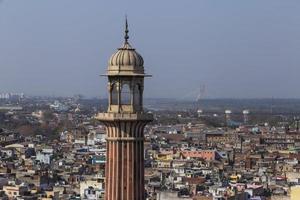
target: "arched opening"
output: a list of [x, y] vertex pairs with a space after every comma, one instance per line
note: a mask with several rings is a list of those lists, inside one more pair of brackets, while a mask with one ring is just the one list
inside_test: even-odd
[[124, 84], [122, 85], [121, 96], [121, 104], [124, 105], [129, 105], [131, 102], [131, 95], [130, 88], [128, 84]]
[[141, 89], [139, 84], [136, 84], [134, 88], [134, 105], [141, 105]]
[[112, 86], [111, 95], [111, 104], [113, 105], [117, 105], [118, 103], [118, 90], [117, 85], [115, 82]]

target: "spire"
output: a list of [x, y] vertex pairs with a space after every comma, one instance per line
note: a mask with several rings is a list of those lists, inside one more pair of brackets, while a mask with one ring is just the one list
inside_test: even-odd
[[124, 40], [125, 38], [125, 43], [127, 43], [129, 38], [128, 33], [129, 32], [128, 27], [127, 16], [125, 16], [125, 33]]

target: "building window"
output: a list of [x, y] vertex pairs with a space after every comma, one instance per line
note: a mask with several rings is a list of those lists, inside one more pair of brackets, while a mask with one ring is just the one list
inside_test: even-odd
[[139, 84], [136, 84], [134, 88], [134, 105], [141, 105], [141, 89]]
[[124, 105], [128, 105], [132, 102], [130, 102], [131, 98], [130, 99], [131, 94], [129, 85], [128, 84], [124, 84], [122, 85], [121, 96], [121, 104]]
[[117, 105], [118, 103], [118, 90], [117, 85], [115, 82], [112, 86], [111, 95], [111, 104], [113, 105]]

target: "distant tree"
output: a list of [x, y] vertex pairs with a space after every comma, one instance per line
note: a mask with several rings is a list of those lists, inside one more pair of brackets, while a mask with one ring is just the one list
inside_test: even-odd
[[34, 134], [34, 128], [30, 125], [21, 125], [21, 126], [17, 128], [17, 131], [23, 136], [30, 136]]
[[206, 190], [206, 186], [204, 185], [197, 185], [196, 188], [197, 191], [202, 191]]
[[43, 119], [46, 121], [50, 121], [54, 119], [54, 115], [53, 112], [46, 110], [48, 111], [44, 111], [43, 115]]

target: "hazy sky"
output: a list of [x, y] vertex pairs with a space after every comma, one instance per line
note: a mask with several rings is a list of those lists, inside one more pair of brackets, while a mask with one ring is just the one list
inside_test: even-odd
[[107, 62], [110, 56], [123, 42], [124, 17], [127, 12], [129, 21], [130, 37], [130, 42], [144, 58], [146, 72], [152, 74], [152, 78], [146, 80], [145, 92], [146, 97], [196, 98], [201, 83], [206, 85], [206, 97], [216, 98], [221, 97], [247, 98], [264, 97], [300, 97], [300, 0], [294, 0], [177, 0], [153, 0], [149, 1], [133, 0], [106, 1], [102, 0], [1, 0], [0, 8], [0, 91], [24, 92], [28, 94], [39, 95], [71, 95], [79, 93], [88, 96], [106, 96], [106, 79], [97, 75], [104, 73], [107, 67]]

